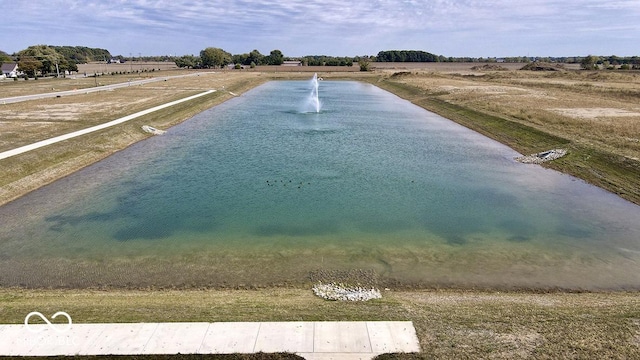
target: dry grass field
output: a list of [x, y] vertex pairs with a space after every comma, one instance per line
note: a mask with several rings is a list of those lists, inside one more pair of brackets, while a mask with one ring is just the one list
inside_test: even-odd
[[108, 74], [112, 72], [150, 72], [152, 69], [162, 71], [179, 69], [174, 62], [158, 62], [136, 61], [135, 60], [129, 62], [108, 64], [104, 62], [95, 62], [84, 64], [78, 64], [78, 74], [85, 74], [104, 73]]
[[[0, 98], [4, 98], [16, 96], [89, 88], [123, 82], [145, 79], [160, 76], [171, 76], [185, 73], [185, 71], [178, 70], [174, 63], [139, 63], [135, 66], [127, 64], [117, 64], [91, 63], [78, 65], [78, 72], [59, 79], [55, 78], [38, 78], [38, 80], [33, 80], [25, 81], [21, 79], [16, 81], [9, 79], [0, 80]], [[96, 73], [100, 75], [96, 79], [92, 76]]]
[[594, 72], [552, 72], [508, 71], [474, 75], [417, 73], [411, 76], [405, 76], [401, 81], [409, 85], [414, 86], [448, 102], [475, 109], [493, 115], [504, 116], [527, 125], [576, 142], [596, 145], [608, 151], [637, 160], [640, 159], [640, 73], [627, 74]]

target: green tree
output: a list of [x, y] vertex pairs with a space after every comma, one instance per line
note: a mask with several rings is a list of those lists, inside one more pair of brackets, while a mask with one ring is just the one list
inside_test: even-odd
[[[68, 61], [76, 64], [85, 63], [91, 61], [102, 61], [114, 58], [109, 51], [105, 49], [95, 48], [91, 48], [80, 46], [50, 46], [54, 49], [60, 54], [64, 56]], [[124, 60], [124, 56], [116, 56], [115, 58], [119, 58], [121, 61]]]
[[258, 50], [254, 49], [254, 50], [250, 52], [244, 64], [247, 65], [254, 63], [255, 65], [259, 65], [263, 64], [263, 59], [264, 61], [265, 56], [261, 54]]
[[358, 62], [360, 69], [360, 71], [369, 71], [369, 67], [370, 63], [369, 59], [363, 57], [361, 58], [360, 58]]
[[75, 62], [71, 62], [66, 59], [64, 59], [59, 65], [59, 69], [61, 72], [64, 71], [72, 71], [77, 72], [78, 70], [77, 64]]
[[[60, 65], [66, 66], [68, 63], [63, 56], [52, 47], [45, 45], [34, 45], [36, 46], [31, 46], [17, 53], [20, 60], [25, 60], [30, 59], [38, 61], [41, 65], [38, 70], [44, 74], [54, 72], [59, 69]], [[57, 64], [59, 68], [55, 68]], [[25, 71], [23, 67], [19, 66]], [[31, 62], [32, 65], [35, 62]]]
[[12, 58], [5, 52], [0, 50], [0, 65], [4, 63], [9, 63], [13, 62]]
[[269, 55], [268, 58], [268, 64], [271, 65], [282, 65], [284, 61], [284, 56], [280, 50], [272, 50]]
[[249, 54], [247, 53], [243, 53], [245, 54], [237, 54], [232, 56], [232, 62], [233, 64], [248, 65], [247, 59], [249, 58]]
[[183, 68], [193, 68], [197, 67], [200, 61], [196, 56], [192, 55], [185, 55], [175, 59], [175, 62], [178, 67]]
[[388, 51], [380, 51], [377, 56], [377, 61], [380, 62], [437, 62], [441, 59], [438, 56], [428, 52], [412, 50], [392, 50]]
[[18, 62], [18, 66], [21, 72], [22, 71], [30, 77], [36, 77], [36, 73], [43, 67], [42, 62], [33, 57], [21, 57]]
[[600, 59], [598, 57], [591, 55], [586, 56], [588, 57], [583, 58], [580, 64], [581, 68], [587, 70], [595, 70], [599, 69], [597, 64]]
[[200, 52], [201, 63], [203, 67], [208, 68], [223, 67], [231, 62], [231, 54], [219, 48], [208, 47]]

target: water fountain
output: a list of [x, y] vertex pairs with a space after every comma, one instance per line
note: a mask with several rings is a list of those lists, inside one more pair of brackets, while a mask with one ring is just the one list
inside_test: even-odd
[[319, 88], [319, 84], [318, 80], [317, 73], [313, 73], [315, 74], [311, 80], [311, 86], [312, 88], [308, 98], [307, 101], [312, 110], [308, 112], [314, 112], [319, 113], [321, 108], [321, 104], [319, 98], [318, 90]]

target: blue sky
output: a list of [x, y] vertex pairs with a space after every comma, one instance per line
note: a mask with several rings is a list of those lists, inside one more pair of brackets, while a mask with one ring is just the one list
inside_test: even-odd
[[197, 54], [206, 47], [219, 47], [233, 54], [247, 53], [255, 48], [265, 55], [277, 48], [286, 56], [325, 55], [341, 56], [374, 55], [379, 51], [401, 49], [421, 50], [444, 56], [496, 57], [529, 55], [534, 56], [612, 55], [625, 56], [640, 55], [640, 0], [369, 0], [226, 0], [222, 1], [146, 0], [119, 1], [115, 0], [0, 0], [0, 7], [5, 12], [0, 19], [0, 50], [12, 53], [36, 44], [83, 46], [105, 48], [115, 55], [174, 55]]

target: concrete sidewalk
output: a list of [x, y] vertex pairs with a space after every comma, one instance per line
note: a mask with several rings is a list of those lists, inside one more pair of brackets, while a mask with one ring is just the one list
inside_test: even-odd
[[182, 354], [207, 354], [292, 352], [309, 359], [370, 359], [379, 354], [394, 352], [419, 352], [420, 347], [412, 322], [367, 321], [363, 322], [228, 322], [206, 323], [170, 323], [74, 324], [69, 327], [61, 325], [0, 325], [0, 356], [105, 355]]
[[0, 153], [0, 160], [24, 153], [33, 150], [59, 142], [117, 125], [156, 111], [209, 94], [214, 92], [217, 90], [210, 90], [184, 98], [167, 103], [123, 117], [101, 124], [62, 135], [47, 139], [6, 151]]

